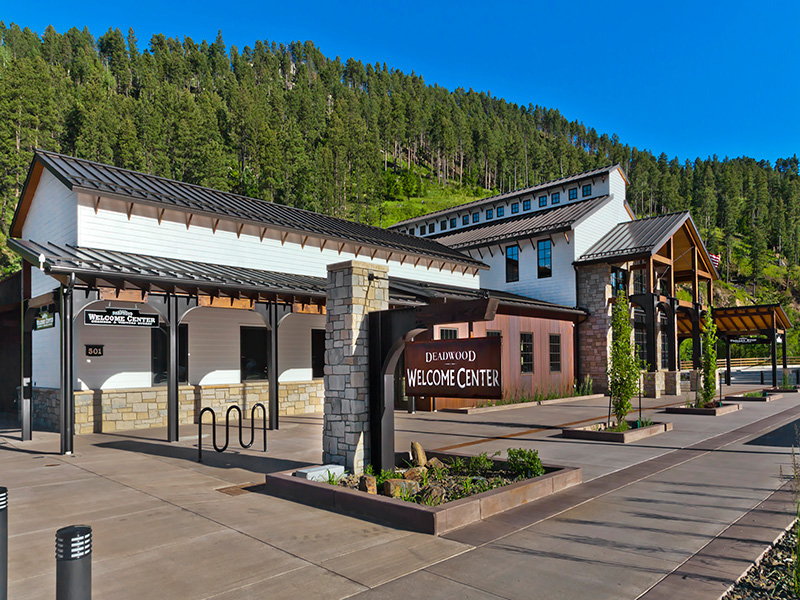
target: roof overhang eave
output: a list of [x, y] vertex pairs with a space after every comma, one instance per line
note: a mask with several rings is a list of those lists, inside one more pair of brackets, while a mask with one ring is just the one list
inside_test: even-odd
[[124, 202], [144, 205], [159, 209], [164, 209], [190, 213], [215, 219], [227, 219], [259, 228], [273, 229], [283, 233], [295, 233], [301, 235], [308, 235], [328, 239], [337, 243], [342, 243], [416, 256], [426, 259], [432, 259], [471, 268], [488, 269], [489, 267], [480, 261], [468, 260], [460, 260], [439, 254], [427, 254], [397, 247], [358, 241], [320, 232], [302, 230], [295, 228], [272, 223], [266, 224], [257, 220], [239, 216], [229, 215], [213, 211], [175, 205], [166, 205], [162, 202], [155, 200], [151, 200], [98, 190], [73, 184], [72, 189], [77, 192], [93, 196], [99, 196]]

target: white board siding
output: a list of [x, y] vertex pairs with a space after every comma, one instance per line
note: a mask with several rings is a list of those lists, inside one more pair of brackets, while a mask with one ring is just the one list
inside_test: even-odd
[[575, 259], [579, 258], [594, 244], [611, 230], [618, 223], [630, 221], [630, 216], [625, 208], [625, 197], [614, 195], [609, 202], [602, 206], [582, 221], [576, 224], [574, 232], [575, 242]]
[[482, 288], [502, 290], [545, 301], [568, 306], [575, 306], [576, 298], [573, 243], [570, 231], [570, 242], [566, 240], [562, 232], [552, 237], [553, 242], [551, 255], [552, 259], [552, 277], [538, 279], [538, 260], [537, 255], [538, 239], [552, 239], [545, 237], [522, 240], [516, 242], [519, 246], [519, 282], [506, 282], [505, 248], [515, 242], [503, 244], [503, 254], [496, 245], [492, 247], [493, 257], [483, 248], [484, 261], [491, 266], [490, 271], [481, 273], [481, 284]]
[[331, 242], [321, 251], [318, 245], [304, 245], [296, 241], [299, 236], [292, 236], [282, 244], [276, 232], [271, 232], [261, 241], [257, 228], [246, 226], [238, 236], [234, 222], [220, 222], [215, 234], [212, 229], [212, 218], [195, 216], [187, 229], [186, 215], [171, 211], [166, 214], [159, 226], [157, 209], [140, 205], [136, 206], [129, 221], [124, 202], [104, 199], [97, 214], [89, 198], [81, 198], [78, 208], [80, 246], [196, 261], [224, 265], [229, 265], [327, 278], [327, 265], [354, 259], [369, 263], [388, 265], [389, 276], [475, 288], [479, 287], [479, 278], [471, 274], [451, 273], [449, 267], [440, 272], [438, 266], [427, 269], [427, 262], [423, 260], [415, 268], [412, 261], [399, 265], [399, 253], [389, 262], [381, 258], [371, 259], [368, 247], [358, 257], [346, 250], [339, 253], [335, 242]]
[[[68, 188], [45, 168], [42, 174], [22, 229], [22, 239], [35, 241], [44, 244], [48, 242], [59, 244], [77, 244], [77, 195]], [[31, 292], [32, 298], [50, 291], [59, 285], [57, 281], [44, 273], [34, 266], [31, 270]]]

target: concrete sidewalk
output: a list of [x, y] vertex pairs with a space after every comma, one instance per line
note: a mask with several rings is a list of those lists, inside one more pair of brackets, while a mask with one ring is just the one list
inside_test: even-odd
[[[584, 467], [584, 485], [438, 538], [398, 530], [288, 502], [247, 489], [247, 483], [262, 483], [264, 473], [318, 462], [321, 454], [321, 415], [283, 418], [280, 431], [270, 433], [270, 451], [207, 452], [204, 464], [195, 463], [197, 427], [184, 427], [180, 444], [163, 443], [163, 429], [119, 435], [95, 434], [76, 438], [75, 456], [57, 456], [58, 435], [37, 433], [33, 442], [20, 443], [17, 431], [0, 431], [0, 484], [10, 488], [10, 598], [47, 598], [55, 596], [54, 532], [59, 527], [82, 522], [94, 527], [94, 598], [226, 598], [343, 598], [359, 594], [381, 598], [603, 598], [672, 597], [717, 598], [791, 519], [792, 508], [779, 473], [788, 473], [795, 421], [800, 419], [800, 398], [788, 396], [770, 403], [746, 403], [742, 411], [716, 418], [669, 415], [675, 431], [625, 446], [560, 439], [556, 425], [604, 417], [607, 406], [602, 399], [473, 415], [442, 413], [396, 414], [398, 449], [417, 439], [428, 448], [454, 447], [465, 453], [502, 451], [510, 447], [537, 448], [546, 462]], [[683, 396], [644, 401], [645, 417], [668, 420], [653, 407], [684, 402]]]

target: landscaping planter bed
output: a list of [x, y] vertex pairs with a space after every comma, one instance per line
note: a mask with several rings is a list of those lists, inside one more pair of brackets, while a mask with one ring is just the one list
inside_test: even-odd
[[775, 394], [779, 395], [786, 394], [792, 394], [800, 392], [797, 388], [766, 388], [762, 390], [766, 394]]
[[591, 394], [593, 395], [575, 396], [545, 400], [505, 404], [492, 406], [476, 407], [452, 408], [442, 409], [441, 412], [451, 412], [461, 414], [475, 414], [536, 406], [555, 404], [584, 400], [595, 400], [605, 398], [604, 394]]
[[664, 423], [660, 422], [640, 427], [635, 427], [637, 421], [628, 421], [631, 428], [623, 432], [611, 431], [606, 428], [606, 423], [598, 423], [591, 425], [579, 427], [562, 428], [562, 437], [571, 439], [589, 440], [622, 443], [629, 443], [672, 430], [672, 423]]
[[734, 412], [740, 410], [741, 405], [732, 403], [724, 403], [720, 406], [703, 408], [680, 406], [669, 407], [665, 408], [665, 412], [671, 414], [686, 414], [695, 415], [718, 416]]
[[735, 394], [731, 395], [725, 397], [725, 400], [732, 401], [768, 402], [782, 398], [782, 393], [765, 393], [762, 395], [755, 396], [739, 395]]
[[[266, 491], [271, 495], [325, 509], [358, 517], [400, 529], [438, 535], [519, 506], [581, 483], [582, 475], [580, 468], [545, 465], [545, 474], [531, 479], [524, 480], [437, 506], [428, 506], [385, 496], [376, 495], [326, 483], [307, 480], [293, 476], [295, 469], [266, 475]], [[470, 458], [465, 455], [429, 452], [427, 456], [445, 461], [454, 458]], [[400, 455], [399, 466], [409, 455]]]

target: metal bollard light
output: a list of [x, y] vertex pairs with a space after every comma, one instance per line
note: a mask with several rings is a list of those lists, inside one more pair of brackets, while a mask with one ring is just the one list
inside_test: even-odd
[[76, 525], [59, 529], [56, 533], [56, 600], [91, 600], [91, 527], [84, 525]]
[[0, 598], [5, 599], [8, 597], [8, 510], [7, 506], [8, 502], [8, 491], [6, 487], [0, 487]]

